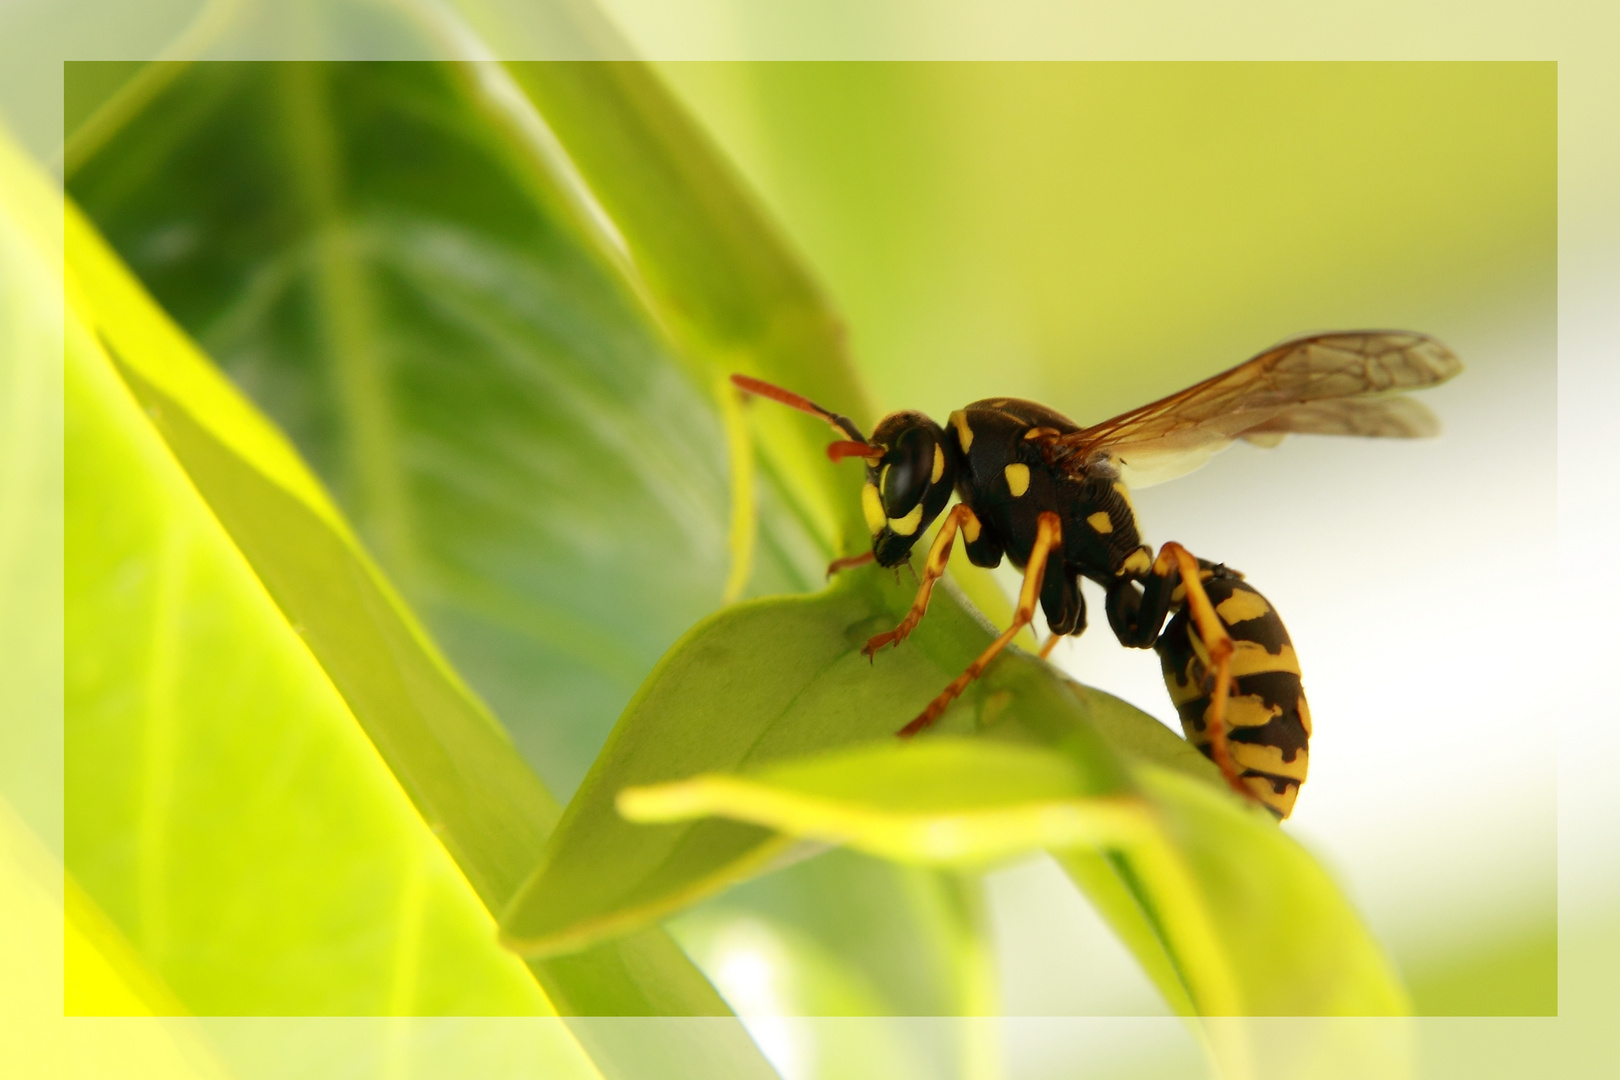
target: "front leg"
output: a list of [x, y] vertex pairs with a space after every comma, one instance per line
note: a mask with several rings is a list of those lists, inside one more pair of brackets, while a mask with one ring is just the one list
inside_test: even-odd
[[911, 608], [895, 629], [874, 636], [867, 641], [862, 651], [870, 659], [883, 647], [901, 642], [922, 619], [926, 611], [935, 583], [945, 572], [955, 536], [960, 527], [972, 539], [979, 538], [981, 527], [978, 518], [966, 504], [958, 503], [945, 519], [929, 551], [918, 592]]
[[1061, 552], [1062, 544], [1061, 520], [1055, 513], [1043, 512], [1037, 517], [1037, 533], [1030, 558], [1026, 566], [1017, 606], [1010, 626], [996, 639], [914, 719], [896, 734], [907, 739], [931, 725], [944, 711], [1033, 618], [1040, 595], [1049, 557], [1054, 551]]

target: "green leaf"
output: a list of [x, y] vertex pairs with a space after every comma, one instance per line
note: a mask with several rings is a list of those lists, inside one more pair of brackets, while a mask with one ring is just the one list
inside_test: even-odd
[[[247, 589], [262, 606], [265, 589], [285, 618], [268, 620], [299, 657], [307, 649], [321, 667], [305, 693], [339, 693], [426, 821], [410, 817], [418, 844], [446, 845], [485, 907], [499, 906], [531, 862], [556, 806], [482, 707], [466, 691], [353, 540], [320, 488], [279, 435], [240, 399], [142, 295], [81, 219], [70, 215], [71, 294], [81, 296], [119, 372], [147, 411], [135, 428], [154, 427], [225, 532], [215, 543], [231, 559], [245, 555], [257, 583]], [[724, 1014], [725, 1006], [667, 938], [653, 932], [607, 950], [535, 970], [556, 1004], [571, 1012]], [[79, 746], [74, 767], [108, 769], [113, 776], [144, 757], [96, 742], [108, 730], [139, 736], [113, 688], [150, 680], [149, 675], [96, 671], [81, 700], [88, 711], [110, 708], [107, 724]], [[99, 845], [126, 843], [128, 818], [89, 793], [106, 790], [105, 777], [70, 792], [70, 803], [94, 818], [81, 833], [70, 830], [70, 858], [97, 862]], [[247, 730], [264, 730], [271, 747], [257, 747], [236, 728], [217, 729], [221, 747], [251, 769], [278, 758], [275, 739], [293, 737], [264, 718]], [[96, 571], [100, 559], [117, 557], [89, 526], [79, 533], [85, 596], [105, 588], [110, 570]], [[128, 454], [96, 446], [93, 439], [116, 425], [86, 411], [82, 441], [86, 471], [129, 460]], [[202, 957], [201, 995], [241, 959], [216, 942]], [[244, 673], [220, 667], [200, 671], [217, 693], [239, 693]], [[98, 896], [126, 886], [132, 869], [115, 863], [100, 874]], [[269, 889], [257, 894], [300, 923], [311, 915]], [[256, 703], [279, 714], [319, 717], [321, 709], [284, 705], [267, 696]], [[142, 656], [142, 652], [91, 643], [80, 657]], [[317, 746], [308, 750], [337, 783], [344, 767]], [[170, 764], [166, 775], [206, 782], [202, 794], [216, 796], [213, 775], [178, 771]], [[141, 626], [140, 621], [85, 615], [82, 627]], [[273, 1012], [247, 988], [235, 1008]], [[202, 888], [191, 901], [218, 907], [219, 890]], [[342, 882], [313, 863], [304, 871], [312, 881]], [[190, 611], [188, 593], [166, 598], [174, 613]], [[243, 826], [260, 821], [261, 807], [243, 806]], [[199, 724], [217, 714], [217, 708], [199, 708]], [[85, 339], [88, 357], [101, 359], [96, 343]], [[89, 490], [80, 505], [89, 510], [99, 505]], [[151, 527], [160, 529], [174, 511], [165, 509]], [[242, 881], [228, 895], [255, 895]], [[273, 956], [286, 942], [263, 938]], [[418, 957], [439, 971], [440, 954]], [[401, 873], [394, 887], [410, 887], [412, 875]], [[356, 815], [334, 810], [333, 820], [348, 822]], [[454, 954], [479, 952], [463, 940]], [[241, 911], [221, 909], [237, 926]], [[193, 930], [187, 940], [211, 941]], [[304, 1004], [289, 1011], [321, 1011]], [[350, 843], [366, 842], [358, 829]], [[134, 889], [144, 871], [135, 866]]]
[[[538, 954], [566, 950], [649, 921], [757, 871], [786, 855], [790, 843], [765, 829], [724, 822], [648, 827], [629, 824], [617, 813], [614, 802], [621, 789], [741, 767], [862, 742], [884, 742], [973, 657], [986, 635], [978, 622], [944, 590], [921, 629], [901, 647], [868, 663], [859, 650], [868, 637], [891, 624], [908, 600], [910, 589], [875, 571], [848, 574], [830, 591], [814, 597], [778, 598], [737, 606], [700, 624], [661, 662], [627, 711], [566, 812], [541, 864], [502, 919], [503, 932], [514, 947]], [[1119, 789], [1123, 776], [1090, 728], [1067, 733], [1097, 751], [1075, 759], [1085, 781], [1098, 794]], [[987, 679], [974, 690], [994, 711], [1011, 697], [1001, 679]], [[1027, 678], [1023, 664], [1009, 665]], [[951, 713], [962, 724], [965, 709]]]
[[[688, 353], [719, 377], [739, 370], [782, 383], [865, 424], [872, 419], [870, 404], [847, 359], [844, 329], [822, 293], [730, 169], [646, 65], [623, 62], [548, 62], [506, 64], [515, 82], [535, 103], [628, 247], [657, 310]], [[818, 423], [767, 426], [760, 434], [767, 470], [825, 545], [842, 553], [858, 552], [870, 542], [856, 505], [848, 497], [848, 472], [830, 464], [819, 450], [827, 429]]]
[[[239, 426], [234, 446], [216, 437], [188, 413], [208, 394], [207, 370], [136, 292], [77, 217], [70, 217], [68, 354], [67, 866], [193, 1012], [550, 1012], [532, 979], [488, 946], [484, 907], [352, 718], [389, 715], [386, 749], [416, 767], [403, 771], [416, 799], [429, 805], [475, 884], [492, 890], [541, 838], [553, 808], [531, 776], [500, 766], [500, 739], [399, 615], [365, 563], [317, 508], [268, 478], [278, 472], [296, 486], [296, 462], [264, 427]], [[460, 792], [423, 771], [445, 736], [487, 769], [492, 793]], [[144, 413], [110, 363], [97, 330], [166, 383], [171, 395], [126, 369], [147, 395]], [[237, 538], [272, 568], [265, 576], [245, 563]], [[348, 606], [310, 583], [363, 595]], [[216, 425], [229, 415], [224, 407], [206, 411]], [[266, 585], [287, 605], [277, 611]]]
[[[718, 605], [729, 570], [726, 439], [706, 384], [696, 384], [576, 219], [557, 180], [524, 152], [475, 70], [429, 64], [205, 64], [186, 69], [70, 176], [69, 188], [160, 302], [297, 445], [404, 598], [511, 733], [530, 764], [556, 791], [571, 791], [645, 673], [688, 626]], [[806, 587], [825, 558], [791, 525], [768, 515], [755, 587], [775, 592]]]
[[622, 789], [616, 801], [620, 815], [633, 822], [652, 824], [716, 816], [763, 825], [778, 832], [853, 848], [900, 861], [948, 865], [981, 865], [1039, 848], [1080, 845], [1127, 846], [1150, 828], [1144, 802], [1130, 795], [1094, 796], [1074, 760], [1050, 750], [941, 735], [912, 744], [889, 742], [783, 763], [740, 774], [707, 774], [666, 784]]
[[1211, 765], [1155, 721], [1106, 695], [1075, 687], [1026, 654], [1006, 653], [916, 746], [895, 746], [892, 735], [984, 644], [986, 633], [954, 603], [938, 604], [908, 641], [867, 665], [859, 645], [901, 610], [906, 590], [879, 572], [855, 573], [821, 596], [759, 602], [726, 612], [700, 626], [662, 663], [625, 716], [549, 842], [545, 859], [502, 918], [503, 935], [518, 948], [535, 953], [570, 948], [634, 927], [789, 856], [794, 841], [838, 842], [908, 862], [979, 862], [1052, 846], [1178, 1011], [1208, 1015], [1381, 1014], [1404, 1011], [1405, 998], [1383, 955], [1325, 873], [1266, 813], [1231, 796]]

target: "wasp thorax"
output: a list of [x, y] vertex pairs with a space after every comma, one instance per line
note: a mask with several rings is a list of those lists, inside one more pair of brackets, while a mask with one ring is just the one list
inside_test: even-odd
[[874, 537], [874, 553], [879, 564], [891, 567], [905, 561], [913, 544], [949, 501], [954, 482], [955, 467], [938, 425], [919, 412], [896, 412], [884, 417], [873, 434], [872, 443], [885, 449], [882, 458], [868, 466], [866, 488], [863, 492], [863, 512]]

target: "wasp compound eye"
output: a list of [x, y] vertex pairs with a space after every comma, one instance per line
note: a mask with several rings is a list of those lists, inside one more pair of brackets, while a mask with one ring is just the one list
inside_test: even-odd
[[881, 472], [880, 491], [885, 511], [889, 518], [902, 518], [919, 504], [930, 476], [934, 458], [935, 442], [933, 435], [926, 428], [914, 427], [901, 433], [893, 448], [885, 457]]

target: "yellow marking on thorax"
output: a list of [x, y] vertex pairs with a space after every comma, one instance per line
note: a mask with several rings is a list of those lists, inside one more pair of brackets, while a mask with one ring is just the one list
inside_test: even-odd
[[1115, 481], [1112, 485], [1113, 490], [1117, 493], [1130, 511], [1134, 517], [1135, 514], [1135, 507], [1127, 485], [1120, 481]]
[[1226, 625], [1231, 625], [1263, 616], [1271, 611], [1270, 605], [1259, 594], [1245, 589], [1238, 589], [1214, 608]]
[[943, 475], [945, 464], [945, 458], [941, 446], [936, 442], [934, 447], [931, 477], [931, 483], [938, 483]]
[[881, 532], [886, 522], [886, 517], [877, 486], [868, 480], [863, 486], [861, 496], [863, 516], [870, 532], [875, 535]]
[[962, 449], [965, 454], [970, 449], [973, 439], [973, 433], [968, 423], [963, 410], [956, 410], [949, 415], [949, 422], [957, 432]]
[[1145, 547], [1140, 547], [1130, 554], [1123, 562], [1119, 571], [1121, 575], [1128, 573], [1137, 576], [1146, 574], [1153, 564], [1153, 557], [1151, 551]]
[[1009, 490], [1014, 497], [1020, 497], [1028, 490], [1030, 479], [1029, 467], [1021, 463], [1015, 463], [1005, 466], [1004, 474]]
[[1034, 440], [1046, 437], [1053, 437], [1059, 434], [1058, 430], [1053, 428], [1036, 426], [1026, 431], [1023, 439], [1027, 441]]
[[922, 504], [920, 501], [912, 510], [901, 518], [887, 518], [888, 527], [897, 535], [906, 536], [913, 535], [917, 530], [921, 521], [923, 510]]
[[1098, 511], [1086, 517], [1086, 523], [1095, 531], [1101, 534], [1110, 534], [1113, 530], [1112, 520], [1106, 511]]

